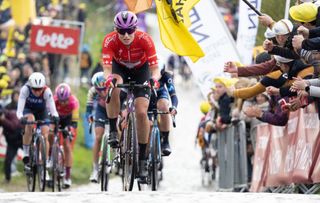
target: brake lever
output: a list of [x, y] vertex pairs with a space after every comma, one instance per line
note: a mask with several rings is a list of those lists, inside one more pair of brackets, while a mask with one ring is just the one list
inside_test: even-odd
[[110, 101], [113, 90], [117, 81], [117, 80], [115, 77], [112, 81], [113, 87], [108, 89], [107, 97], [106, 102], [107, 103], [111, 102]]

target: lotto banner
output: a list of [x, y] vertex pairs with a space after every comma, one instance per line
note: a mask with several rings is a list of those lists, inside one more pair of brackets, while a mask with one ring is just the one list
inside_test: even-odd
[[257, 146], [255, 152], [255, 156], [252, 185], [250, 190], [254, 192], [262, 191], [264, 186], [269, 187], [285, 185], [288, 185], [292, 183], [312, 183], [320, 182], [320, 156], [318, 156], [320, 151], [319, 122], [318, 115], [314, 103], [306, 107], [295, 112], [291, 112], [286, 127], [278, 127], [270, 125], [262, 126], [258, 126], [257, 139]]
[[266, 171], [268, 167], [268, 158], [270, 147], [271, 128], [272, 126], [268, 124], [261, 124], [257, 126], [257, 130], [256, 147], [254, 157], [254, 163], [252, 180], [251, 185], [250, 192], [261, 192], [263, 189], [264, 184], [265, 186], [266, 175]]
[[315, 164], [313, 164], [318, 154], [317, 150], [317, 145], [319, 138], [318, 134], [319, 132], [319, 123], [318, 114], [314, 104], [312, 104], [300, 110], [299, 121], [295, 135], [296, 139], [295, 147], [294, 151], [295, 151], [293, 171], [292, 175], [292, 179], [293, 183], [312, 183], [310, 176], [313, 170]]
[[80, 37], [80, 33], [81, 35], [80, 29], [72, 28], [67, 28], [54, 26], [32, 25], [31, 32], [31, 38], [30, 47], [31, 51], [40, 52], [47, 52], [51, 53], [62, 54], [77, 55], [79, 51]]

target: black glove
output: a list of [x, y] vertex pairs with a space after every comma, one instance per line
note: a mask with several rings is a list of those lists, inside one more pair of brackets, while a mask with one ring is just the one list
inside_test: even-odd
[[54, 117], [53, 115], [52, 120], [55, 125], [58, 125], [59, 123], [59, 119], [60, 121], [59, 117], [55, 116]]
[[21, 119], [20, 117], [20, 122], [22, 125], [26, 125], [27, 123], [27, 118], [26, 117], [22, 117]]

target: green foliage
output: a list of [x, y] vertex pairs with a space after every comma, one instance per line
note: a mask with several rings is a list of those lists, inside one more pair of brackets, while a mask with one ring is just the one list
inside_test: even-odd
[[[83, 126], [82, 117], [83, 116], [80, 116], [77, 141], [74, 147], [74, 159], [72, 171], [72, 178], [73, 182], [77, 184], [86, 183], [88, 182], [92, 167], [92, 150], [84, 147], [84, 130]], [[80, 115], [83, 115], [84, 111], [85, 112], [87, 96], [88, 89], [83, 87], [82, 87], [78, 89], [77, 94], [77, 98], [79, 99], [80, 105]]]

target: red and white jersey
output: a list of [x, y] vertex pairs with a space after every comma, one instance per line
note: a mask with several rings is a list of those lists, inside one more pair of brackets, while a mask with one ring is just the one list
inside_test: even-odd
[[133, 68], [138, 68], [142, 66], [146, 62], [148, 62], [149, 66], [156, 65], [157, 63], [157, 58], [156, 51], [153, 40], [152, 40], [151, 36], [144, 32], [137, 30], [134, 35], [134, 39], [132, 43], [128, 46], [123, 44], [120, 40], [116, 31], [114, 31], [106, 35], [103, 42], [102, 57], [103, 63], [106, 65], [111, 65], [113, 59], [122, 65], [130, 69]]

